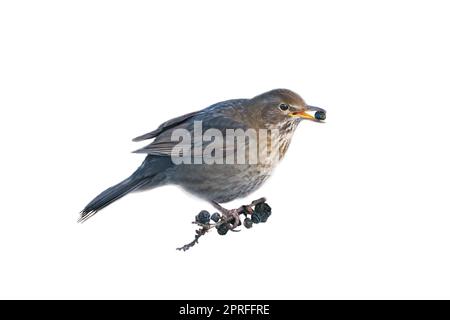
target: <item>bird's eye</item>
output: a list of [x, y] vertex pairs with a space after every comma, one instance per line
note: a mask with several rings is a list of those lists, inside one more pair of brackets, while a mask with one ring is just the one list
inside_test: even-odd
[[283, 111], [285, 111], [289, 109], [289, 105], [283, 103], [279, 105], [279, 108]]

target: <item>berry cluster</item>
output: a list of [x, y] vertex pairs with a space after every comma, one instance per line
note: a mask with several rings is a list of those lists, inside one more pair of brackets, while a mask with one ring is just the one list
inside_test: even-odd
[[[249, 229], [253, 227], [253, 224], [266, 223], [271, 214], [271, 207], [266, 203], [264, 198], [253, 201], [249, 206], [244, 206], [234, 211], [238, 213], [238, 214], [234, 216], [227, 214], [221, 214], [217, 212], [211, 214], [207, 211], [203, 210], [196, 215], [194, 223], [201, 227], [200, 229], [196, 230], [196, 235], [193, 241], [181, 247], [177, 249], [185, 251], [198, 243], [198, 239], [212, 229], [215, 228], [219, 235], [226, 235], [230, 231], [236, 232], [241, 230], [235, 230], [235, 226], [244, 225], [245, 228]], [[240, 215], [244, 215], [244, 220], [240, 221]], [[238, 216], [239, 220], [236, 224], [235, 218]]]

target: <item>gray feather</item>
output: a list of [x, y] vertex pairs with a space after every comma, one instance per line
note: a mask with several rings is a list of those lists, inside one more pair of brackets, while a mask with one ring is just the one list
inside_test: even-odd
[[190, 113], [189, 113], [172, 119], [167, 121], [160, 125], [157, 129], [143, 135], [137, 137], [132, 140], [136, 142], [154, 138], [160, 134], [160, 133], [177, 125], [194, 116], [200, 112], [198, 111]]

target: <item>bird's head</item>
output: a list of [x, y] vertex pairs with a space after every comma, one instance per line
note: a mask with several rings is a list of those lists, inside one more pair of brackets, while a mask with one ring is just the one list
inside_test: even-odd
[[321, 108], [308, 105], [299, 95], [292, 91], [287, 89], [276, 89], [257, 96], [250, 100], [250, 105], [257, 112], [261, 119], [267, 127], [277, 126], [292, 122], [297, 123], [303, 120], [309, 120], [317, 122], [323, 122], [326, 117], [326, 111]]

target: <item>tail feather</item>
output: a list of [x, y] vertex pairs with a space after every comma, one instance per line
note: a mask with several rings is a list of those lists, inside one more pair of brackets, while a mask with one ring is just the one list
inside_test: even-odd
[[119, 199], [129, 193], [139, 188], [147, 183], [147, 179], [137, 179], [132, 176], [117, 184], [107, 189], [101, 193], [96, 197], [80, 212], [80, 216], [78, 222], [82, 223], [93, 216], [99, 211], [107, 206], [113, 202]]

